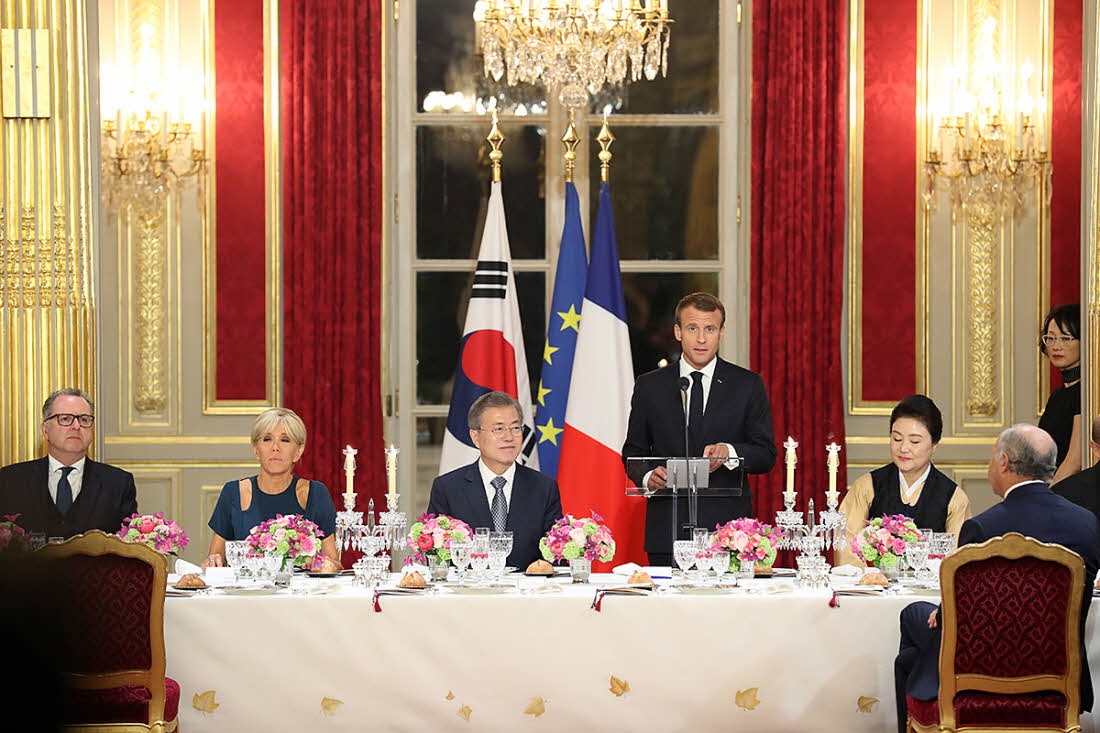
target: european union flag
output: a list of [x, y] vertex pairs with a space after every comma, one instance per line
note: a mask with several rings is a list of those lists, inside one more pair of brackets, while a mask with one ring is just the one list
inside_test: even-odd
[[539, 464], [539, 470], [556, 478], [567, 404], [588, 268], [584, 235], [580, 217], [578, 195], [573, 183], [569, 181], [566, 185], [566, 208], [550, 314], [546, 344], [543, 355], [541, 378], [538, 391], [535, 421]]

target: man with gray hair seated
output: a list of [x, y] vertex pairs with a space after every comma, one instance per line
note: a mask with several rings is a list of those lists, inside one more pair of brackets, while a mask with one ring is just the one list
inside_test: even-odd
[[68, 537], [94, 529], [112, 533], [119, 530], [123, 520], [137, 511], [136, 488], [133, 475], [121, 469], [86, 458], [94, 433], [94, 404], [87, 394], [76, 388], [65, 388], [52, 393], [43, 403], [41, 430], [47, 449], [47, 456], [38, 459], [9, 465], [0, 469], [0, 515], [20, 515], [15, 521], [28, 532], [45, 534], [49, 537]]
[[[1093, 701], [1093, 691], [1084, 644], [1084, 627], [1100, 560], [1100, 526], [1092, 513], [1055, 494], [1048, 485], [1056, 470], [1057, 447], [1049, 434], [1033, 425], [1016, 425], [1000, 433], [988, 466], [988, 475], [993, 491], [1003, 501], [963, 523], [958, 545], [984, 542], [1012, 531], [1043, 542], [1061, 545], [1081, 556], [1085, 564], [1085, 589], [1081, 612], [1081, 710], [1090, 712]], [[906, 694], [918, 700], [932, 700], [938, 698], [939, 678], [938, 667], [941, 633], [938, 621], [938, 608], [931, 603], [919, 602], [908, 605], [901, 613], [901, 644], [895, 663], [895, 688], [899, 731], [905, 733], [907, 725]]]

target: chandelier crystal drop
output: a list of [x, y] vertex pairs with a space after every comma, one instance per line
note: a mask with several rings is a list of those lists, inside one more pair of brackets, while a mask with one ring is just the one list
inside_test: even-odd
[[496, 81], [504, 79], [508, 85], [525, 82], [559, 89], [559, 100], [569, 108], [580, 107], [607, 83], [616, 84], [667, 75], [667, 56], [672, 20], [668, 15], [667, 0], [482, 0], [475, 3], [474, 16], [486, 76]]

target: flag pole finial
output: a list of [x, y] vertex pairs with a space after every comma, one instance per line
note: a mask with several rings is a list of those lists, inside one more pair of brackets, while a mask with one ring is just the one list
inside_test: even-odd
[[598, 156], [601, 163], [601, 182], [606, 184], [609, 180], [609, 166], [612, 156], [610, 149], [611, 144], [616, 140], [610, 129], [607, 120], [607, 113], [605, 112], [603, 116], [603, 124], [596, 138], [597, 142], [600, 144], [601, 150]]
[[570, 107], [569, 114], [569, 123], [566, 130], [561, 139], [566, 148], [566, 150], [563, 156], [565, 161], [565, 182], [569, 183], [573, 182], [573, 178], [576, 158], [576, 148], [580, 140], [575, 125], [575, 110]]
[[499, 122], [497, 109], [494, 107], [492, 111], [492, 124], [490, 132], [486, 139], [490, 144], [492, 149], [489, 155], [492, 167], [492, 182], [501, 182], [501, 162], [503, 155], [500, 149], [505, 137], [500, 131], [498, 123]]

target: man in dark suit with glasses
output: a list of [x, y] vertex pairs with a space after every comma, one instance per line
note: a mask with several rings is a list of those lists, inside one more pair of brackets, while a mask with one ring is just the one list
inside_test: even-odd
[[560, 495], [556, 481], [547, 475], [517, 463], [523, 441], [523, 418], [521, 405], [507, 393], [491, 392], [477, 399], [468, 411], [468, 426], [472, 441], [482, 454], [476, 462], [437, 477], [432, 485], [427, 513], [447, 515], [467, 523], [471, 528], [486, 527], [498, 531], [512, 531], [513, 548], [506, 562], [521, 569], [540, 557], [538, 542], [562, 515]]
[[93, 438], [94, 402], [80, 389], [66, 388], [52, 393], [43, 404], [41, 431], [47, 446], [47, 456], [38, 459], [0, 467], [0, 515], [19, 515], [15, 522], [31, 533], [42, 533], [48, 537], [68, 537], [94, 529], [112, 533], [118, 531], [124, 519], [137, 511], [136, 488], [133, 475], [118, 468], [88, 459], [87, 452]]

